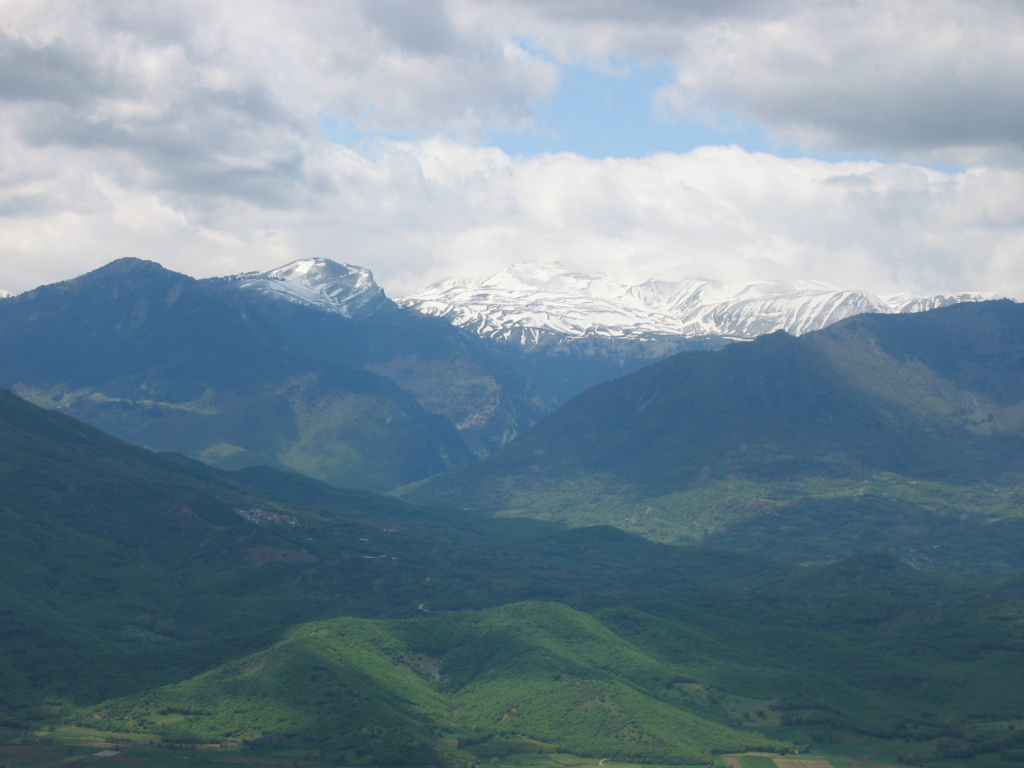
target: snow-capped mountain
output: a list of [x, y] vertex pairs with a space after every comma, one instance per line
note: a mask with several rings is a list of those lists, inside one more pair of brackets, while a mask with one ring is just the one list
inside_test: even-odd
[[855, 314], [915, 312], [961, 302], [999, 298], [992, 294], [958, 293], [922, 297], [907, 293], [881, 298], [862, 291], [840, 290], [819, 282], [797, 280], [767, 281], [743, 285], [700, 279], [671, 282], [653, 279], [631, 286], [600, 276], [568, 271], [559, 264], [520, 263], [487, 278], [448, 280], [396, 301], [401, 305], [448, 320], [486, 338], [532, 346], [553, 340], [593, 337], [643, 340], [658, 337], [719, 338], [743, 341], [781, 329], [796, 335], [820, 329]]
[[946, 294], [940, 294], [929, 296], [920, 296], [905, 292], [892, 295], [886, 298], [886, 303], [895, 313], [905, 313], [925, 311], [959, 303], [999, 298], [1003, 298], [995, 294], [983, 294], [966, 292]]
[[0, 299], [9, 298], [14, 297], [12, 296], [16, 295], [11, 292], [1, 289], [0, 290]]
[[226, 277], [212, 278], [208, 282], [314, 307], [349, 317], [364, 315], [390, 302], [375, 281], [370, 270], [357, 266], [339, 263], [328, 259], [316, 258], [294, 261], [284, 266], [264, 272], [252, 272]]

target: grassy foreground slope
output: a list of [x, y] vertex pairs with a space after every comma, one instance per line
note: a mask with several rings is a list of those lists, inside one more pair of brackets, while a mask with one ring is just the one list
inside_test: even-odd
[[542, 421], [502, 452], [480, 465], [436, 477], [406, 489], [402, 495], [413, 500], [581, 524], [611, 524], [661, 541], [704, 543], [802, 561], [825, 561], [876, 548], [891, 551], [919, 564], [1010, 573], [1024, 565], [1024, 525], [1020, 514], [1024, 491], [1024, 306], [1005, 301], [962, 305], [914, 315], [864, 315], [797, 339], [780, 333], [713, 352], [686, 353], [587, 391]]
[[552, 603], [520, 603], [476, 612], [400, 620], [337, 619], [296, 627], [274, 646], [189, 680], [85, 710], [77, 723], [118, 731], [157, 733], [167, 741], [272, 744], [316, 744], [329, 759], [361, 764], [460, 764], [501, 749], [501, 739], [533, 739], [535, 748], [629, 761], [690, 764], [707, 762], [711, 754], [757, 748], [785, 752], [797, 743], [828, 742], [864, 736], [912, 745], [910, 751], [923, 756], [996, 752], [1020, 742], [1013, 725], [1024, 713], [1017, 672], [1024, 659], [1024, 606], [1014, 585], [957, 604], [901, 603], [865, 594], [820, 598], [699, 591], [636, 597], [593, 596], [583, 611]]
[[[367, 756], [372, 764], [423, 764], [458, 761], [456, 746], [438, 739], [444, 732], [463, 731], [463, 747], [496, 736], [524, 736], [576, 754], [646, 762], [688, 764], [707, 761], [714, 752], [754, 749], [789, 750], [789, 744], [723, 725], [696, 714], [693, 700], [667, 683], [680, 675], [680, 669], [649, 656], [592, 617], [558, 604], [522, 603], [466, 615], [404, 621], [333, 620], [299, 627], [271, 648], [188, 681], [127, 700], [104, 704], [83, 721], [119, 730], [142, 724], [161, 731], [166, 739], [210, 741], [275, 737], [315, 742], [350, 761]], [[182, 713], [178, 719], [159, 727], [160, 713]]]

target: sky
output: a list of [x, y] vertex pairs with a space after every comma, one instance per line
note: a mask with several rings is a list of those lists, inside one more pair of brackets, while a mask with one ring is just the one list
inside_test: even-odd
[[628, 281], [701, 277], [737, 282], [798, 277], [877, 293], [980, 290], [1024, 299], [1024, 7], [1020, 0], [676, 0], [166, 0], [0, 0], [0, 287], [16, 292], [73, 277], [128, 255], [198, 277], [269, 269], [299, 258], [322, 257], [369, 267], [390, 296], [402, 296], [444, 278], [488, 275], [518, 261], [550, 261]]

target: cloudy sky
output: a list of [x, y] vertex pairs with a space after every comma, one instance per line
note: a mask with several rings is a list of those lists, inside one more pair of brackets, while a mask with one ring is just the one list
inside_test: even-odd
[[803, 277], [876, 292], [978, 290], [1024, 298], [1024, 4], [1014, 1], [788, 0], [167, 0], [0, 0], [0, 287], [16, 291], [75, 276], [123, 255], [148, 258], [197, 277], [271, 268], [297, 258], [320, 256], [367, 266], [394, 297], [445, 277], [487, 274], [519, 260], [551, 260], [624, 279], [703, 277], [733, 280]]

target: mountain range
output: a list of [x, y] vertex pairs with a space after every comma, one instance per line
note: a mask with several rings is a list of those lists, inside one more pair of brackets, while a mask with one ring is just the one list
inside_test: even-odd
[[[1024, 308], [1010, 301], [965, 301], [929, 311], [864, 313], [797, 336], [780, 330], [747, 342], [685, 336], [609, 339], [595, 332], [568, 343], [509, 344], [398, 305], [385, 296], [365, 268], [309, 259], [266, 272], [198, 281], [137, 259], [121, 259], [87, 275], [0, 301], [0, 381], [48, 409], [0, 389], [0, 757], [5, 764], [106, 760], [88, 744], [120, 742], [136, 764], [184, 765], [186, 757], [224, 763], [477, 766], [614, 761], [723, 766], [721, 752], [755, 751], [738, 768], [770, 768], [770, 755], [814, 750], [882, 763], [991, 766], [1024, 758], [1019, 671], [1024, 660]], [[585, 377], [670, 349], [683, 341], [708, 349], [682, 353], [580, 392]]]
[[478, 340], [444, 322], [397, 307], [374, 284], [367, 271], [325, 261], [306, 262], [266, 274], [200, 281], [138, 259], [121, 259], [79, 278], [40, 288], [0, 301], [0, 383], [37, 403], [62, 410], [138, 444], [182, 453], [225, 468], [262, 464], [292, 468], [342, 486], [387, 489], [469, 462], [503, 444], [551, 407]]
[[1019, 512], [1024, 485], [1024, 307], [1009, 301], [966, 303], [911, 315], [864, 314], [798, 337], [779, 332], [713, 352], [684, 353], [586, 391], [544, 419], [505, 450], [478, 465], [430, 479], [403, 491], [406, 498], [510, 515], [525, 515], [580, 525], [610, 524], [666, 542], [701, 542], [804, 562], [827, 561], [862, 551], [886, 549], [922, 566], [965, 567], [1008, 573], [1024, 567], [1024, 527]]
[[851, 316], [867, 313], [887, 314], [923, 311], [953, 304], [1000, 298], [992, 294], [962, 292], [922, 296], [904, 292], [882, 298], [863, 291], [837, 289], [819, 282], [803, 280], [780, 280], [738, 285], [703, 279], [672, 281], [653, 279], [631, 285], [610, 280], [606, 275], [572, 272], [556, 264], [519, 263], [484, 279], [448, 279], [397, 301], [428, 315], [442, 317], [485, 338], [531, 348], [589, 338], [650, 340], [662, 338], [749, 340], [781, 329], [795, 336], [818, 330]]
[[[712, 327], [665, 319], [726, 290], [721, 285], [645, 283], [631, 288], [549, 267], [520, 265], [484, 283], [562, 330], [526, 344], [507, 344], [512, 337], [484, 329], [530, 326], [509, 303], [471, 331], [451, 316], [432, 317], [431, 303], [389, 300], [367, 269], [323, 259], [300, 260], [273, 270], [199, 281], [138, 259], [121, 259], [76, 279], [37, 289], [0, 301], [0, 383], [38, 404], [61, 409], [120, 437], [160, 450], [178, 452], [224, 468], [265, 465], [295, 469], [337, 485], [387, 490], [490, 456], [558, 405], [587, 388], [683, 349], [715, 349], [728, 341], [724, 334], [691, 335]], [[859, 306], [847, 296], [794, 285], [746, 288], [730, 312], [750, 313], [754, 294], [786, 306], [799, 322], [821, 324]], [[607, 330], [629, 298], [631, 320], [610, 336]], [[974, 300], [974, 295], [928, 301]], [[721, 301], [715, 311], [729, 314]]]
[[740, 285], [702, 279], [675, 281], [651, 279], [635, 284], [623, 284], [604, 275], [573, 272], [558, 264], [528, 263], [518, 263], [485, 279], [451, 279], [397, 300], [402, 305], [446, 320], [486, 340], [506, 363], [522, 373], [560, 405], [587, 388], [636, 370], [679, 352], [717, 349], [732, 341], [746, 341], [780, 329], [797, 336], [857, 314], [917, 312], [961, 302], [994, 299], [994, 295], [965, 292], [925, 296], [903, 293], [881, 298], [862, 291], [837, 289], [815, 281], [781, 280]]

